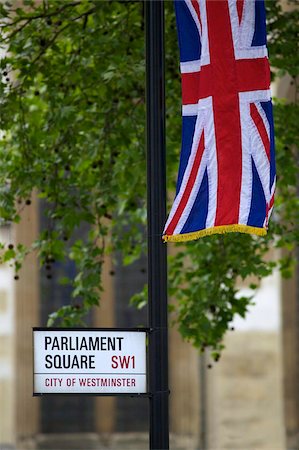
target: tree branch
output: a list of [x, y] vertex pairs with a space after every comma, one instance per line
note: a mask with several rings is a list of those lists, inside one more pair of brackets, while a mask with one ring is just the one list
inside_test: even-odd
[[66, 29], [70, 26], [71, 22], [78, 20], [83, 17], [86, 17], [94, 12], [97, 8], [95, 7], [87, 11], [74, 18], [71, 19], [69, 23], [68, 23], [63, 27], [58, 30], [46, 45], [43, 49], [36, 57], [32, 62], [32, 64], [36, 63], [40, 58], [46, 51], [49, 47], [51, 47], [59, 35], [60, 34]]
[[58, 9], [52, 12], [35, 15], [29, 16], [31, 15], [25, 16], [20, 16], [14, 21], [2, 26], [1, 28], [5, 28], [13, 26], [24, 20], [28, 22], [28, 23], [34, 20], [42, 18], [49, 18], [55, 16], [59, 14], [63, 11], [68, 8], [77, 6], [82, 2], [80, 1], [73, 1], [75, 2], [68, 3], [64, 5]]

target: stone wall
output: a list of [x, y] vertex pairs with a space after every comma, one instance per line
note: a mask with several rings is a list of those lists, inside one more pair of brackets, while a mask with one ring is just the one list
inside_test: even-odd
[[[0, 267], [0, 449], [2, 444], [13, 444], [15, 432], [14, 423], [15, 380], [14, 353], [14, 334], [15, 330], [14, 321], [14, 288], [13, 269], [7, 265]], [[0, 229], [1, 242], [5, 242], [7, 246], [11, 241], [11, 228], [6, 226]]]

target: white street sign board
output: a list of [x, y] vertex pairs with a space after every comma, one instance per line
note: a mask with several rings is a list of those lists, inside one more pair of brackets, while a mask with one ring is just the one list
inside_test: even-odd
[[34, 395], [45, 394], [138, 394], [147, 393], [146, 360], [146, 331], [140, 330], [135, 331], [84, 329], [43, 329], [35, 328], [33, 332], [34, 364]]

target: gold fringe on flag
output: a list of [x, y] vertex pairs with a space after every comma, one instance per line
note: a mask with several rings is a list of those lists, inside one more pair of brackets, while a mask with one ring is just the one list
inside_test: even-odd
[[233, 225], [217, 226], [201, 230], [194, 232], [184, 234], [170, 235], [163, 235], [163, 242], [184, 242], [198, 239], [205, 236], [216, 234], [223, 234], [233, 232], [238, 232], [242, 233], [258, 235], [259, 236], [263, 236], [267, 234], [267, 229], [265, 228], [253, 227], [245, 225], [235, 224]]

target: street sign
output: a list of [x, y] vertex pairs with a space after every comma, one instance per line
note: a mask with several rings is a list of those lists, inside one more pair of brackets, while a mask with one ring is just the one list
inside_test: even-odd
[[52, 394], [92, 394], [96, 395], [139, 394], [147, 394], [146, 353], [146, 330], [140, 329], [129, 330], [113, 329], [69, 329], [33, 328], [34, 372], [33, 395]]

